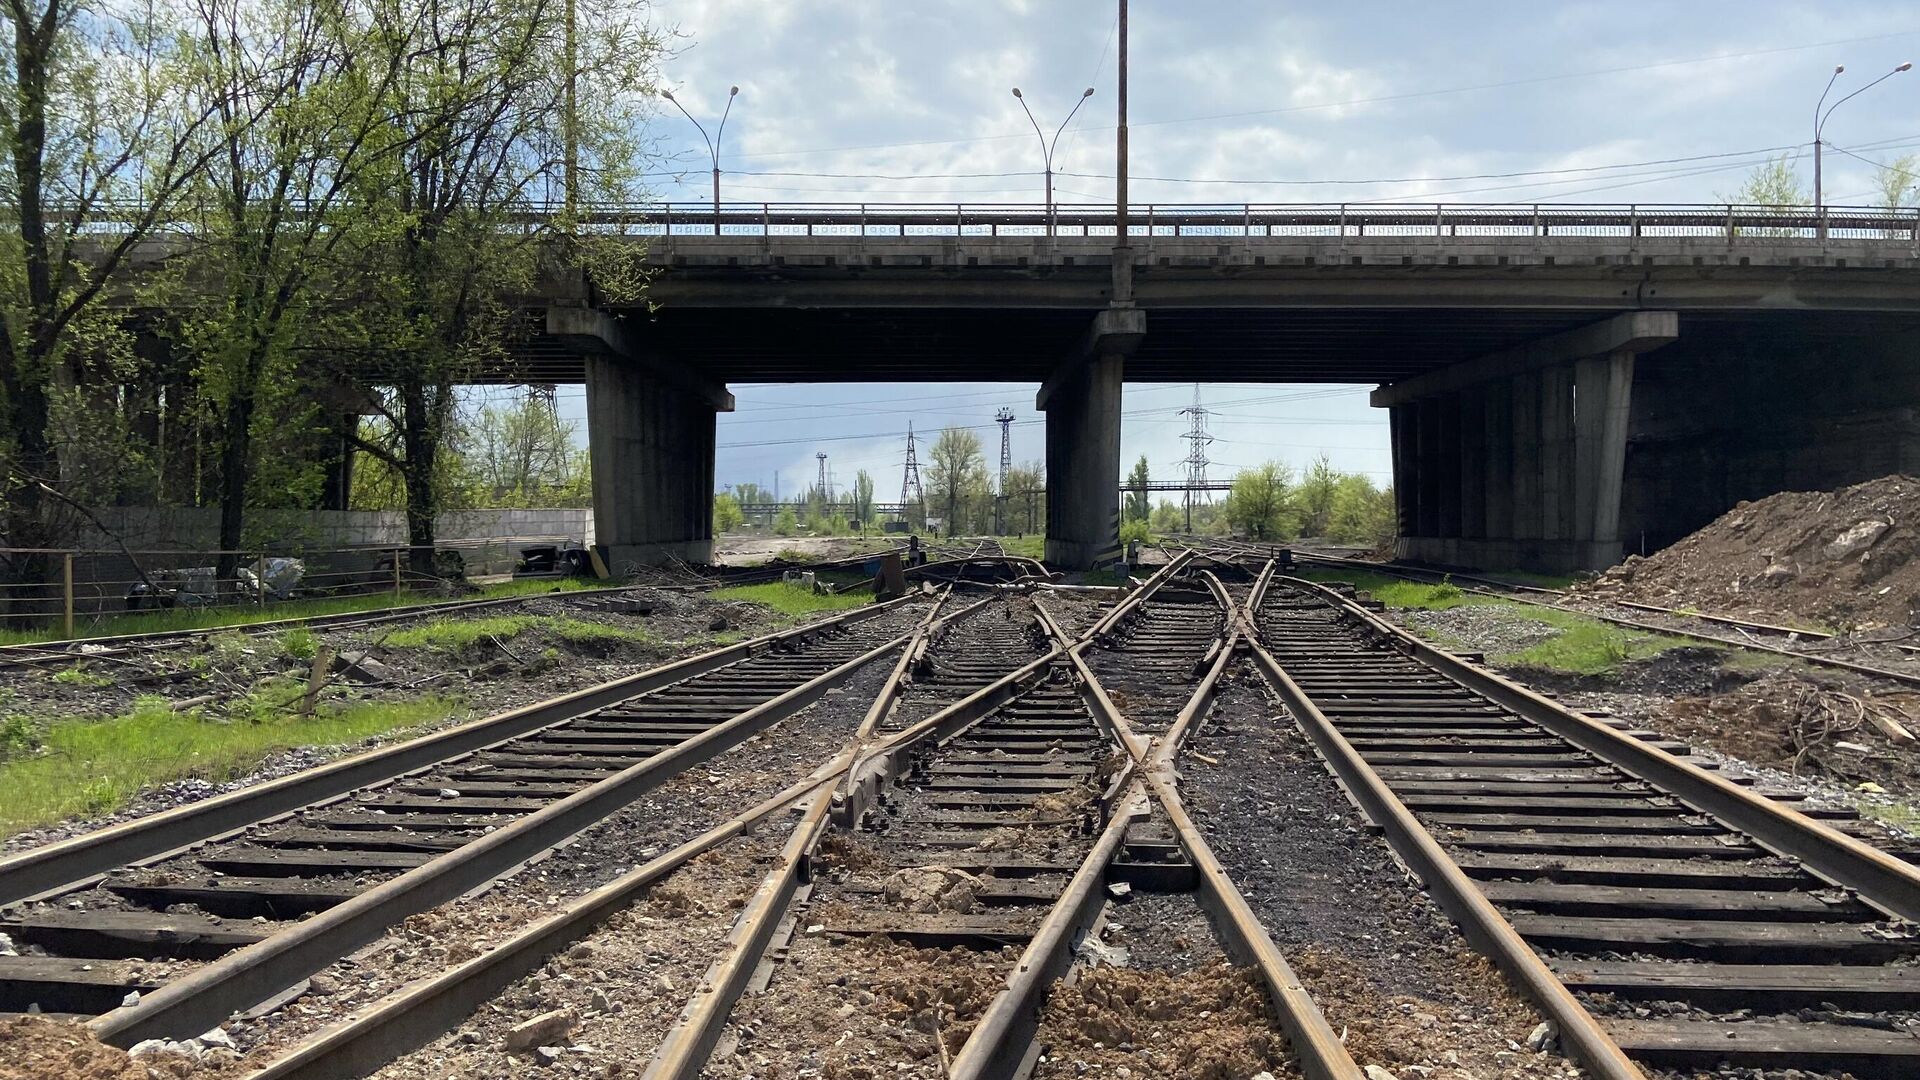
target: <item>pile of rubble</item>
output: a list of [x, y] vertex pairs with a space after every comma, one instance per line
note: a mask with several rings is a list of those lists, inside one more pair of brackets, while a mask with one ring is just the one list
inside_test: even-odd
[[1631, 557], [1581, 588], [1593, 599], [1633, 601], [1764, 621], [1797, 620], [1841, 632], [1914, 626], [1920, 601], [1920, 479], [1897, 474], [1831, 492], [1786, 492], [1738, 505], [1707, 526], [1650, 557]]

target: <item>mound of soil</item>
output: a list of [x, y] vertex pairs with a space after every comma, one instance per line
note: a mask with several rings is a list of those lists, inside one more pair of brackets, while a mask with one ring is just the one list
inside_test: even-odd
[[1287, 1068], [1288, 1051], [1283, 1037], [1268, 1023], [1265, 990], [1254, 972], [1221, 964], [1184, 974], [1102, 967], [1086, 973], [1073, 985], [1054, 992], [1042, 1017], [1039, 1038], [1045, 1044], [1048, 1061], [1036, 1074], [1042, 1077], [1079, 1075], [1095, 1068], [1118, 1075], [1122, 1065], [1137, 1075], [1183, 1080], [1241, 1080], [1259, 1073], [1298, 1072]]
[[1795, 772], [1822, 775], [1850, 783], [1873, 782], [1899, 795], [1920, 794], [1920, 743], [1897, 735], [1897, 731], [1920, 732], [1920, 693], [1848, 693], [1790, 674], [1776, 671], [1731, 692], [1711, 696], [1678, 698], [1671, 704], [1665, 729], [1679, 736], [1701, 740], [1719, 750], [1751, 762]]
[[1830, 492], [1785, 492], [1752, 502], [1743, 502], [1705, 527], [1648, 558], [1632, 557], [1582, 588], [1595, 599], [1626, 600], [1756, 619], [1796, 619], [1839, 630], [1912, 626], [1920, 602], [1920, 478], [1894, 475]]

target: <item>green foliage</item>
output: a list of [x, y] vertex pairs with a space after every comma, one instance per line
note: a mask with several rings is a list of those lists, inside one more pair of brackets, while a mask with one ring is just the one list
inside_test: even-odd
[[1889, 210], [1908, 208], [1920, 203], [1920, 155], [1904, 154], [1881, 167], [1876, 175], [1880, 198], [1880, 205]]
[[311, 629], [305, 626], [294, 626], [282, 632], [277, 639], [280, 651], [286, 658], [310, 662], [317, 655], [318, 641]]
[[52, 676], [52, 681], [64, 685], [98, 688], [113, 685], [114, 679], [88, 671], [83, 664], [76, 664]]
[[1323, 452], [1308, 467], [1293, 493], [1293, 501], [1299, 515], [1301, 534], [1307, 537], [1328, 537], [1332, 527], [1332, 521], [1338, 490], [1344, 475], [1334, 468], [1328, 455]]
[[741, 528], [745, 522], [740, 501], [731, 494], [722, 492], [715, 495], [713, 502], [713, 530], [716, 535], [732, 531]]
[[1279, 462], [1268, 462], [1258, 467], [1242, 471], [1236, 476], [1225, 507], [1226, 520], [1234, 527], [1257, 541], [1280, 539], [1291, 535], [1291, 515], [1288, 499], [1292, 479], [1291, 471]]
[[1362, 473], [1339, 474], [1332, 486], [1330, 506], [1322, 535], [1336, 543], [1364, 545], [1377, 548], [1390, 544], [1397, 532], [1396, 511], [1392, 489], [1378, 489], [1369, 477]]
[[1145, 544], [1149, 539], [1149, 532], [1148, 523], [1144, 520], [1128, 520], [1121, 525], [1119, 536], [1120, 541], [1124, 544], [1136, 541]]
[[79, 814], [101, 814], [117, 808], [145, 787], [186, 778], [201, 778], [218, 784], [244, 774], [271, 753], [296, 746], [343, 744], [447, 718], [461, 706], [450, 698], [432, 697], [394, 703], [357, 703], [323, 707], [308, 719], [266, 709], [243, 708], [241, 723], [217, 719], [202, 709], [176, 713], [162, 697], [141, 698], [130, 711], [103, 720], [52, 724], [45, 733], [43, 752], [0, 762], [0, 833], [9, 834]]
[[1139, 458], [1129, 475], [1123, 509], [1123, 519], [1128, 522], [1145, 522], [1151, 514], [1151, 496], [1147, 486], [1150, 482], [1149, 461], [1143, 453]]
[[784, 506], [775, 517], [774, 531], [777, 535], [785, 537], [793, 536], [799, 530], [799, 523], [797, 515], [791, 506]]
[[875, 486], [873, 478], [864, 468], [857, 471], [851, 495], [851, 516], [864, 526], [878, 520], [875, 508]]
[[502, 615], [485, 617], [444, 619], [394, 632], [385, 637], [385, 645], [395, 648], [428, 648], [454, 653], [491, 640], [506, 642], [523, 633], [538, 632], [572, 643], [611, 642], [646, 644], [655, 640], [653, 635], [638, 627], [625, 627], [584, 621], [562, 616]]
[[992, 529], [992, 500], [985, 460], [978, 435], [961, 428], [943, 429], [929, 451], [926, 484], [929, 515], [941, 518], [943, 535], [951, 536], [987, 533]]
[[36, 752], [41, 746], [41, 728], [30, 716], [20, 713], [0, 714], [0, 762]]
[[817, 612], [846, 610], [865, 606], [872, 601], [872, 593], [861, 590], [842, 593], [817, 593], [812, 590], [779, 582], [729, 587], [713, 590], [709, 595], [717, 601], [740, 601], [761, 604], [789, 616], [798, 616]]

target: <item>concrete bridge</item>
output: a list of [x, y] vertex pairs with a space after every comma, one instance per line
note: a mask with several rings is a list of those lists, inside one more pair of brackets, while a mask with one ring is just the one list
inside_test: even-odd
[[1121, 381], [1379, 382], [1373, 404], [1390, 409], [1403, 555], [1445, 562], [1563, 569], [1605, 566], [1626, 551], [1665, 544], [1742, 499], [1920, 467], [1920, 211], [1703, 206], [1137, 207], [1121, 248], [1111, 208], [1060, 208], [1051, 232], [1043, 208], [942, 206], [752, 206], [704, 207], [598, 212], [646, 242], [652, 310], [608, 308], [576, 273], [558, 272], [545, 290], [541, 331], [489, 380], [587, 383], [598, 533], [615, 561], [708, 553], [715, 411], [731, 409], [728, 382], [1025, 380], [1037, 382], [1047, 419], [1048, 559], [1081, 566], [1117, 550]]

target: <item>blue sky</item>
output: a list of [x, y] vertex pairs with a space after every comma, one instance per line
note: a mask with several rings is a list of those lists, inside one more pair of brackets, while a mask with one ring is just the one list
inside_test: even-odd
[[[1134, 201], [1705, 202], [1733, 189], [1768, 154], [1793, 153], [1810, 184], [1812, 108], [1835, 64], [1846, 64], [1841, 94], [1920, 54], [1920, 9], [1908, 2], [1562, 0], [1558, 2], [1353, 0], [1343, 3], [1133, 0], [1131, 14], [1130, 143]], [[730, 84], [741, 87], [723, 142], [723, 198], [746, 201], [1041, 201], [1038, 141], [1009, 89], [1018, 84], [1050, 133], [1086, 86], [1096, 90], [1060, 142], [1058, 198], [1110, 201], [1115, 80], [1111, 0], [655, 0], [651, 18], [679, 34], [665, 82], [710, 131]], [[993, 411], [1013, 407], [1015, 460], [1039, 460], [1044, 446], [1030, 384], [734, 386], [741, 409], [720, 419], [718, 482], [809, 483], [820, 449], [843, 484], [865, 466], [884, 495], [898, 494], [902, 429], [977, 424], [991, 460], [998, 451]], [[1388, 476], [1386, 418], [1365, 405], [1367, 387], [1207, 386], [1221, 471], [1274, 458], [1299, 466], [1324, 449], [1342, 467]], [[1830, 204], [1874, 200], [1878, 163], [1920, 147], [1920, 71], [1894, 77], [1839, 110], [1827, 129], [1826, 190]], [[1156, 476], [1175, 477], [1192, 386], [1128, 386], [1124, 460], [1146, 453]], [[669, 104], [649, 130], [665, 161], [650, 181], [660, 199], [707, 199], [709, 162], [697, 131]], [[562, 387], [562, 405], [582, 413], [581, 387]]]

